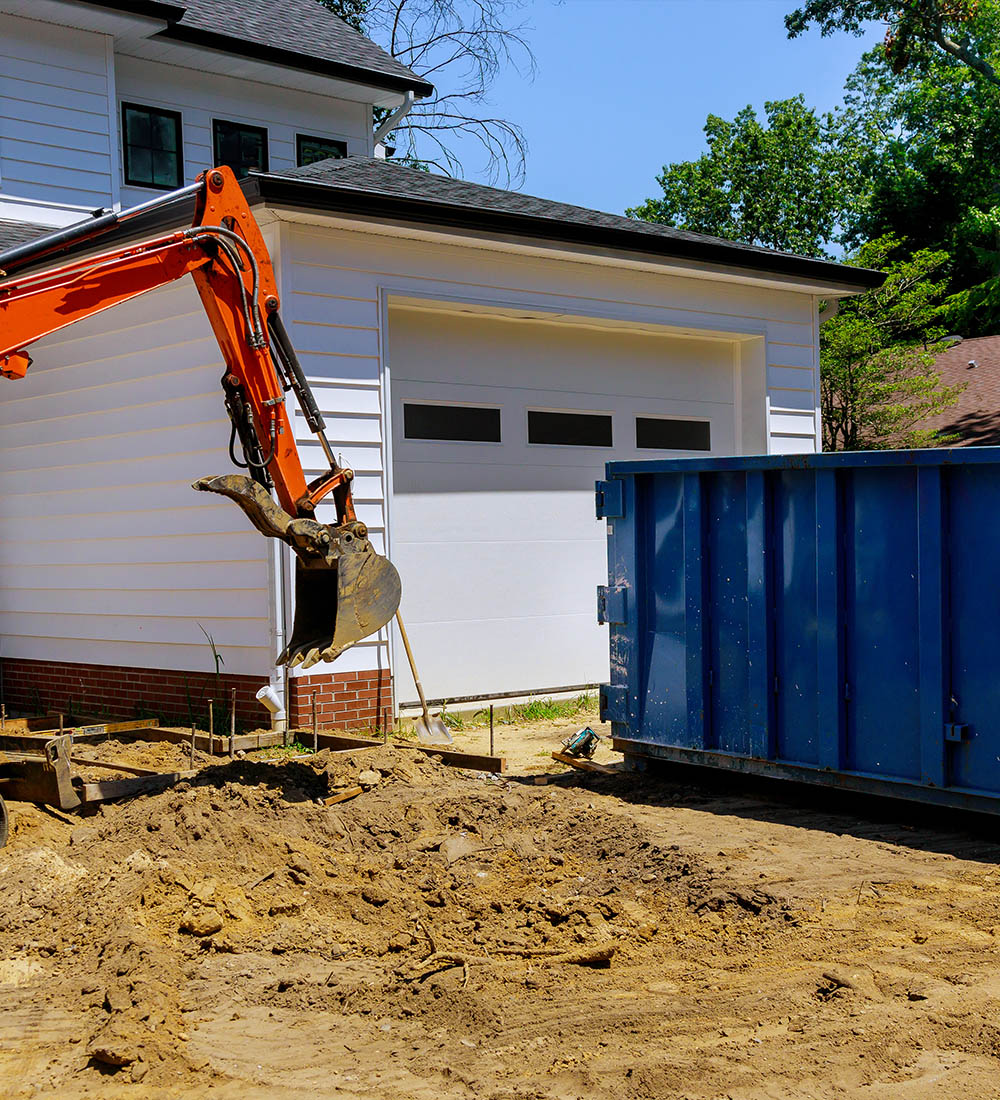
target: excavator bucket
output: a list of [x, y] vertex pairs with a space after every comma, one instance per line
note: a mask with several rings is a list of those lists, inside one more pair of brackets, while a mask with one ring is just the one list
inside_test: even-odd
[[336, 526], [324, 525], [315, 520], [290, 517], [259, 484], [243, 476], [233, 474], [201, 479], [192, 486], [199, 490], [219, 493], [235, 500], [262, 534], [287, 542], [296, 553], [295, 612], [291, 639], [278, 659], [279, 663], [307, 668], [321, 661], [331, 661], [352, 645], [378, 631], [393, 617], [401, 599], [401, 583], [394, 565], [373, 550], [364, 525], [357, 522]]

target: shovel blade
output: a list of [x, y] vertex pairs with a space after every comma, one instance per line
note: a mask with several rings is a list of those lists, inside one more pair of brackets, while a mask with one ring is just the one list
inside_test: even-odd
[[429, 715], [425, 717], [423, 716], [415, 720], [415, 729], [420, 743], [428, 745], [448, 745], [453, 744], [453, 739], [446, 725], [439, 717]]
[[332, 661], [349, 647], [379, 630], [393, 617], [400, 601], [401, 585], [397, 570], [387, 559], [375, 553], [368, 540], [355, 540], [333, 566], [324, 564], [306, 565], [296, 560], [295, 611], [292, 635], [278, 662], [293, 667], [309, 668], [321, 661]]

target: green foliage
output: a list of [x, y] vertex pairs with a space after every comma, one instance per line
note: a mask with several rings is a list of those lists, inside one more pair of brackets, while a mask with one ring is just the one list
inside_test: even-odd
[[832, 238], [842, 201], [843, 164], [835, 143], [832, 115], [817, 116], [800, 96], [765, 104], [766, 123], [762, 123], [749, 105], [731, 121], [710, 114], [705, 126], [709, 151], [695, 161], [670, 164], [657, 179], [664, 194], [627, 211], [630, 216], [737, 241], [810, 255], [822, 255], [824, 243]]
[[860, 266], [880, 268], [888, 274], [883, 286], [841, 303], [840, 312], [821, 328], [821, 402], [825, 450], [856, 450], [940, 445], [950, 439], [918, 425], [952, 405], [966, 386], [944, 386], [934, 364], [946, 332], [941, 322], [941, 302], [945, 293], [948, 253], [922, 249], [906, 259], [892, 259], [902, 251], [901, 241], [888, 235], [860, 248], [853, 260]]
[[959, 62], [979, 77], [995, 84], [1000, 84], [994, 65], [998, 9], [997, 0], [809, 0], [784, 18], [789, 38], [797, 37], [813, 24], [818, 25], [824, 37], [841, 30], [860, 36], [869, 22], [883, 22], [888, 26], [883, 50], [892, 71], [898, 74], [935, 56], [944, 56]]

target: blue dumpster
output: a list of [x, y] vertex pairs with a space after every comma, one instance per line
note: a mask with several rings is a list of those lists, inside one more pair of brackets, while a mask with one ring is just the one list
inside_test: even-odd
[[610, 629], [611, 682], [600, 690], [602, 719], [611, 722], [615, 747], [632, 759], [656, 757], [1000, 813], [1000, 448], [955, 449], [610, 463], [597, 489], [597, 512], [608, 524], [609, 582], [598, 590], [598, 616]]

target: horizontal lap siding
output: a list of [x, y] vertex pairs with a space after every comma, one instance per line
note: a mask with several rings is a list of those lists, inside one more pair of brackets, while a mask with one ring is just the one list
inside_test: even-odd
[[[349, 153], [369, 153], [370, 137], [370, 113], [363, 105], [306, 92], [183, 68], [121, 55], [115, 57], [118, 100], [178, 110], [182, 116], [185, 174], [187, 183], [213, 163], [212, 119], [251, 123], [268, 129], [269, 166], [272, 171], [282, 171], [296, 166], [296, 134], [346, 140]], [[122, 195], [127, 206], [146, 200], [152, 193], [148, 189], [126, 188]]]
[[93, 207], [107, 204], [111, 196], [112, 148], [111, 144], [107, 36], [8, 15], [0, 15], [0, 59], [5, 77], [0, 84], [0, 195]]
[[226, 452], [229, 430], [218, 381], [224, 365], [192, 283], [188, 281], [163, 288], [57, 334], [33, 346], [34, 363], [25, 380], [4, 383], [0, 403], [0, 584], [5, 592], [0, 616], [3, 657], [204, 672], [215, 666], [203, 629], [212, 636], [229, 673], [267, 677], [272, 661], [268, 609], [267, 546], [232, 503], [191, 489], [194, 478], [233, 470]]

